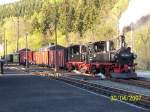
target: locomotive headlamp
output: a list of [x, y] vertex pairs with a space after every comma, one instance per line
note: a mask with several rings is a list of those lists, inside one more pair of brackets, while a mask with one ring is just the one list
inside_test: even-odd
[[131, 70], [131, 68], [132, 67], [128, 66], [128, 69]]
[[123, 53], [122, 52], [121, 57], [129, 57], [129, 54]]

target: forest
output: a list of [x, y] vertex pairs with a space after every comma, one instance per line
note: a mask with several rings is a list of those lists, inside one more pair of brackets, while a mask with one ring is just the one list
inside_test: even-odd
[[[7, 41], [7, 52], [10, 53], [15, 52], [19, 49], [25, 48], [25, 37], [28, 32], [28, 45], [30, 49], [34, 50], [38, 50], [42, 47], [47, 46], [55, 41], [55, 31], [57, 31], [58, 43], [59, 44], [64, 46], [68, 46], [72, 44], [79, 43], [81, 44], [93, 41], [102, 40], [107, 40], [118, 36], [118, 22], [121, 15], [127, 7], [130, 0], [21, 0], [18, 2], [8, 4], [0, 5], [0, 44], [2, 45], [4, 41], [4, 37]], [[138, 65], [138, 69], [150, 70], [150, 54], [149, 50], [150, 46], [150, 22], [147, 22], [145, 25], [133, 31], [134, 42], [133, 51], [138, 55], [137, 61]], [[125, 33], [127, 44], [131, 47], [131, 32]], [[18, 42], [18, 49], [17, 46], [17, 40]], [[3, 52], [0, 54], [3, 55]]]

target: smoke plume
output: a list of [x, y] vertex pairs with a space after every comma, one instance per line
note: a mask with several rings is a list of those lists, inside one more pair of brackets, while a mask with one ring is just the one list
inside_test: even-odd
[[119, 25], [120, 35], [125, 33], [126, 32], [131, 31], [129, 30], [134, 29], [145, 23], [146, 21], [150, 19], [150, 0], [131, 0], [129, 4], [128, 8], [122, 15], [119, 21]]

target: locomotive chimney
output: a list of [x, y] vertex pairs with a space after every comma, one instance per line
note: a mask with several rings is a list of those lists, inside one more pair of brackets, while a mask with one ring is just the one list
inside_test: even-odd
[[122, 34], [119, 36], [120, 40], [120, 47], [125, 47], [126, 45], [125, 41], [125, 37], [124, 34]]

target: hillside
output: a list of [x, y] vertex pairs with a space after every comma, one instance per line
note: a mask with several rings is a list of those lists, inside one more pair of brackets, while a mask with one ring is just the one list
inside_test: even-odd
[[[92, 41], [101, 40], [106, 40], [117, 36], [117, 27], [119, 18], [123, 11], [127, 8], [129, 0], [21, 0], [20, 2], [4, 5], [0, 5], [0, 42], [3, 43], [4, 37], [6, 37], [8, 46], [8, 53], [15, 52], [17, 49], [17, 40], [19, 41], [18, 48], [20, 49], [25, 47], [25, 36], [28, 31], [28, 38], [29, 48], [33, 50], [37, 50], [41, 47], [49, 44], [54, 42], [55, 33], [55, 26], [57, 26], [58, 44], [66, 46], [73, 43], [84, 43]], [[149, 23], [137, 30], [132, 33], [135, 38], [134, 51], [137, 53], [138, 57], [139, 68], [146, 69], [150, 69], [150, 53], [148, 50], [150, 47], [150, 25]], [[130, 32], [126, 34], [126, 39], [129, 45], [131, 45], [130, 36], [131, 38]], [[3, 52], [0, 53], [3, 54]]]

